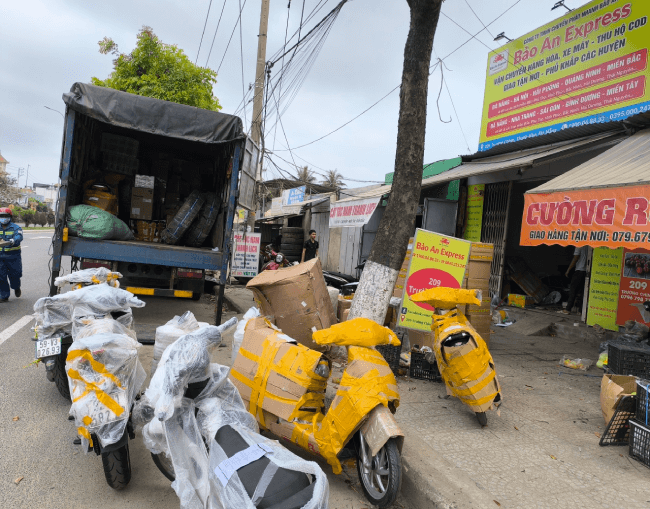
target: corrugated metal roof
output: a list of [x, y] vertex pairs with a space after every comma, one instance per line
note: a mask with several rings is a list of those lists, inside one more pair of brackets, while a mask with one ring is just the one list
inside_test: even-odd
[[271, 209], [266, 212], [263, 219], [276, 219], [282, 217], [302, 214], [305, 208], [321, 203], [330, 199], [330, 197], [335, 193], [328, 193], [327, 196], [320, 196], [316, 198], [298, 203], [298, 204], [287, 206], [283, 206], [281, 210], [275, 211]]
[[428, 187], [450, 181], [474, 176], [487, 174], [513, 168], [532, 166], [536, 160], [565, 152], [572, 151], [580, 147], [611, 137], [613, 133], [603, 133], [578, 140], [568, 141], [546, 146], [523, 150], [513, 153], [509, 153], [464, 163], [441, 174], [422, 180], [422, 188]]
[[600, 133], [607, 131], [614, 131], [623, 132], [631, 127], [645, 127], [650, 125], [650, 113], [646, 112], [631, 116], [625, 119], [585, 125], [562, 130], [552, 133], [540, 136], [532, 137], [514, 142], [500, 144], [488, 150], [474, 153], [470, 155], [462, 156], [464, 161], [470, 161], [504, 153], [509, 153], [528, 148], [546, 145], [562, 141], [571, 140]]
[[548, 193], [569, 190], [643, 185], [650, 183], [650, 129], [646, 129], [633, 135], [598, 156], [528, 192], [529, 193]]
[[381, 197], [382, 195], [390, 193], [391, 189], [391, 186], [382, 186], [375, 189], [362, 193], [340, 200], [336, 203], [345, 202], [357, 201], [377, 197]]

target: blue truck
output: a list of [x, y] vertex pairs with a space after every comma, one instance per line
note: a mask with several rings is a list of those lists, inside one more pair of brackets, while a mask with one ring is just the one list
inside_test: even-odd
[[[230, 254], [233, 224], [236, 207], [252, 210], [258, 149], [245, 133], [239, 117], [76, 82], [63, 97], [66, 107], [60, 174], [60, 191], [56, 207], [50, 279], [50, 296], [58, 292], [53, 280], [61, 274], [63, 257], [71, 257], [73, 268], [105, 267], [123, 273], [122, 286], [135, 294], [199, 299], [203, 291], [207, 269], [218, 284], [217, 317], [219, 322]], [[114, 213], [135, 231], [138, 221], [155, 228], [174, 215], [174, 210], [193, 192], [214, 193], [219, 212], [202, 246], [169, 245], [151, 238], [147, 241], [97, 240], [64, 234], [71, 207], [88, 202], [88, 182], [99, 182], [113, 189], [111, 197], [116, 200]], [[139, 203], [141, 191], [150, 198], [142, 209]], [[150, 190], [138, 188], [135, 184], [149, 186]]]

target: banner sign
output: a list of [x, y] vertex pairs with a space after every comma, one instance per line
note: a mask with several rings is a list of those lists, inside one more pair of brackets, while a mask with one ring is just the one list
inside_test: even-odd
[[358, 227], [367, 224], [378, 205], [381, 196], [376, 197], [359, 200], [331, 203], [330, 208], [329, 228], [344, 227]]
[[306, 186], [301, 186], [301, 187], [285, 190], [282, 193], [282, 205], [287, 206], [296, 205], [304, 202]]
[[650, 313], [646, 312], [643, 306], [643, 303], [650, 300], [650, 250], [642, 249], [631, 250], [625, 249], [623, 255], [623, 268], [620, 280], [620, 289], [616, 324], [620, 325], [624, 325], [627, 320], [632, 320], [650, 325]]
[[261, 237], [261, 233], [247, 233], [244, 237], [244, 233], [234, 233], [233, 256], [231, 270], [231, 275], [235, 277], [255, 277], [258, 273]]
[[489, 53], [479, 147], [479, 151], [488, 150], [496, 146], [583, 125], [619, 120], [650, 110], [648, 47], [650, 43], [650, 2], [639, 0], [595, 0]]
[[603, 328], [618, 332], [616, 322], [621, 274], [621, 267], [623, 252], [622, 248], [614, 250], [600, 247], [593, 250], [592, 264], [590, 280], [587, 319], [587, 324], [592, 326], [597, 324]]
[[648, 220], [650, 192], [650, 186], [626, 186], [628, 187], [581, 190], [543, 194], [526, 193], [520, 240], [520, 245], [527, 246], [548, 245], [606, 247], [613, 249], [624, 247], [630, 249], [641, 247], [650, 247], [650, 221]]
[[461, 288], [466, 268], [469, 258], [471, 243], [457, 238], [444, 236], [433, 232], [417, 229], [413, 244], [412, 254], [404, 285], [399, 326], [424, 331], [431, 331], [434, 308], [426, 303], [415, 303], [410, 300], [410, 296], [425, 290], [436, 287]]
[[484, 194], [485, 185], [483, 184], [468, 186], [468, 194], [466, 211], [466, 227], [464, 235], [464, 239], [474, 242], [480, 242], [481, 236], [483, 214]]

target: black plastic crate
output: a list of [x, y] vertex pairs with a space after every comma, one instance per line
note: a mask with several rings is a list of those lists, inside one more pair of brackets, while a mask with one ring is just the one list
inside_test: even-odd
[[608, 368], [612, 373], [620, 375], [629, 375], [650, 380], [650, 347], [624, 342], [610, 342], [608, 349]]
[[442, 379], [436, 362], [432, 364], [425, 360], [425, 354], [420, 352], [413, 351], [411, 352], [410, 373], [410, 377], [414, 379], [428, 380], [441, 383]]
[[650, 389], [650, 381], [644, 380], [637, 380], [637, 397], [636, 420], [646, 426], [650, 424], [650, 399], [648, 393]]
[[636, 396], [624, 396], [619, 400], [614, 413], [603, 434], [600, 441], [600, 446], [617, 445], [627, 445], [629, 442], [629, 419], [634, 418], [637, 405]]
[[632, 419], [629, 422], [630, 426], [629, 447], [629, 455], [638, 460], [650, 468], [650, 429], [642, 424]]
[[389, 365], [393, 373], [397, 374], [399, 370], [400, 364], [401, 344], [400, 346], [384, 345], [380, 345], [375, 348], [382, 354], [382, 355], [386, 361]]

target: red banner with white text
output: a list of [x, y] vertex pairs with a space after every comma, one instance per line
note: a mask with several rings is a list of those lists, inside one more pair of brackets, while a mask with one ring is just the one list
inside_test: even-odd
[[525, 194], [525, 200], [520, 241], [520, 245], [525, 246], [550, 245], [608, 247], [614, 249], [621, 247], [629, 249], [643, 248], [650, 249], [650, 223], [648, 216], [650, 209], [650, 186], [630, 186], [614, 188], [581, 190], [543, 194]]

